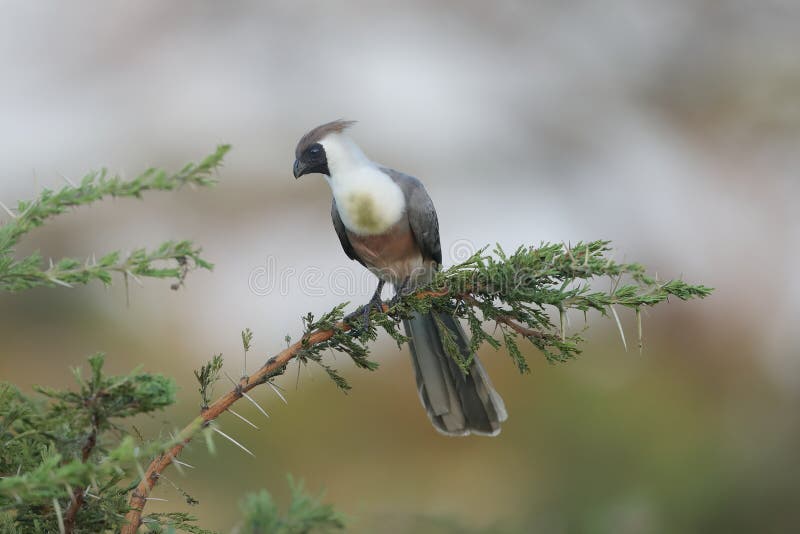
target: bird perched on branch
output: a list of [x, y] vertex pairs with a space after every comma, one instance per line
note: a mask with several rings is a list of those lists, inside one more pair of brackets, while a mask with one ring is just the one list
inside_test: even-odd
[[[294, 178], [311, 173], [324, 174], [333, 192], [332, 215], [333, 224], [346, 255], [363, 265], [378, 277], [378, 286], [372, 298], [361, 310], [366, 326], [372, 309], [382, 306], [381, 293], [385, 283], [391, 283], [399, 296], [429, 282], [442, 263], [438, 221], [434, 206], [422, 183], [418, 179], [372, 162], [344, 132], [355, 122], [338, 120], [314, 128], [301, 138], [295, 150]], [[443, 434], [457, 436], [473, 434], [496, 435], [500, 432], [500, 424], [507, 416], [503, 401], [494, 389], [486, 372], [476, 356], [471, 354], [469, 340], [456, 318], [446, 313], [416, 313], [404, 322], [416, 375], [419, 396], [434, 427]], [[466, 375], [444, 348], [443, 335], [455, 341], [464, 361], [473, 361]]]

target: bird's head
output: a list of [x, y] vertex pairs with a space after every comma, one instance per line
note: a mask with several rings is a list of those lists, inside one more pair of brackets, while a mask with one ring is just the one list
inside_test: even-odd
[[355, 121], [336, 120], [319, 126], [311, 130], [302, 137], [298, 143], [295, 152], [296, 158], [293, 168], [293, 173], [296, 179], [305, 174], [318, 173], [330, 176], [330, 172], [328, 164], [328, 155], [325, 150], [326, 138], [336, 134], [340, 134], [347, 128], [353, 125]]

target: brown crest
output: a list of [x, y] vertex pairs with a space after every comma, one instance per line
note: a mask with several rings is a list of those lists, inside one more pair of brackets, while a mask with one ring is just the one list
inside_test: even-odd
[[316, 127], [305, 134], [299, 141], [296, 148], [296, 157], [299, 158], [302, 153], [310, 146], [318, 142], [326, 136], [332, 133], [340, 133], [357, 122], [340, 119]]

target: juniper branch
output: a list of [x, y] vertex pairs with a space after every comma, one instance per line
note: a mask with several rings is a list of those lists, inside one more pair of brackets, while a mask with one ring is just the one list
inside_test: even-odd
[[[637, 310], [642, 306], [653, 306], [673, 296], [683, 300], [707, 297], [713, 289], [676, 280], [661, 283], [648, 276], [640, 264], [618, 264], [607, 256], [609, 242], [597, 241], [573, 246], [545, 244], [536, 247], [522, 247], [509, 256], [498, 246], [492, 256], [483, 249], [463, 263], [439, 273], [431, 285], [401, 298], [391, 306], [385, 303], [380, 311], [375, 311], [369, 325], [356, 324], [359, 328], [353, 332], [353, 325], [344, 320], [345, 302], [316, 320], [311, 313], [303, 319], [305, 332], [301, 339], [266, 361], [253, 375], [244, 377], [227, 393], [209, 405], [179, 434], [175, 445], [159, 454], [152, 462], [130, 497], [130, 509], [122, 533], [134, 534], [140, 525], [147, 498], [165, 469], [174, 462], [185, 446], [218, 417], [253, 389], [282, 374], [292, 359], [318, 362], [341, 390], [349, 389], [347, 382], [336, 370], [322, 362], [323, 352], [331, 349], [347, 353], [357, 366], [369, 370], [377, 369], [377, 363], [369, 359], [368, 344], [376, 339], [378, 326], [384, 329], [400, 344], [408, 340], [399, 332], [398, 321], [416, 312], [437, 311], [468, 319], [474, 350], [485, 342], [498, 349], [504, 343], [521, 373], [528, 370], [528, 365], [517, 344], [518, 335], [528, 340], [552, 362], [572, 358], [580, 352], [578, 334], [567, 336], [553, 324], [549, 314], [553, 309], [561, 315], [570, 309], [585, 311], [593, 309], [605, 314], [615, 304]], [[593, 291], [588, 282], [598, 276], [617, 280], [628, 275], [634, 282], [608, 292]], [[501, 325], [503, 341], [497, 340], [481, 327], [486, 321]], [[248, 349], [253, 336], [248, 331], [245, 345]], [[468, 363], [456, 360], [466, 370]]]

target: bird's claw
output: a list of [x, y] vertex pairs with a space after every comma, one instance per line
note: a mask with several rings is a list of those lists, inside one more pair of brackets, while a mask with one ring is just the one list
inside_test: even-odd
[[406, 278], [396, 289], [396, 293], [393, 297], [388, 303], [389, 308], [393, 307], [399, 303], [401, 299], [411, 293], [410, 287], [410, 278]]
[[[350, 323], [352, 327], [351, 331], [355, 335], [359, 335], [363, 332], [368, 331], [371, 323], [370, 318], [372, 310], [383, 311], [383, 302], [379, 294], [377, 294], [372, 297], [368, 303], [360, 307], [355, 311], [348, 315], [344, 318], [345, 322]], [[361, 318], [360, 325], [355, 326], [351, 324], [354, 319], [358, 319]]]

